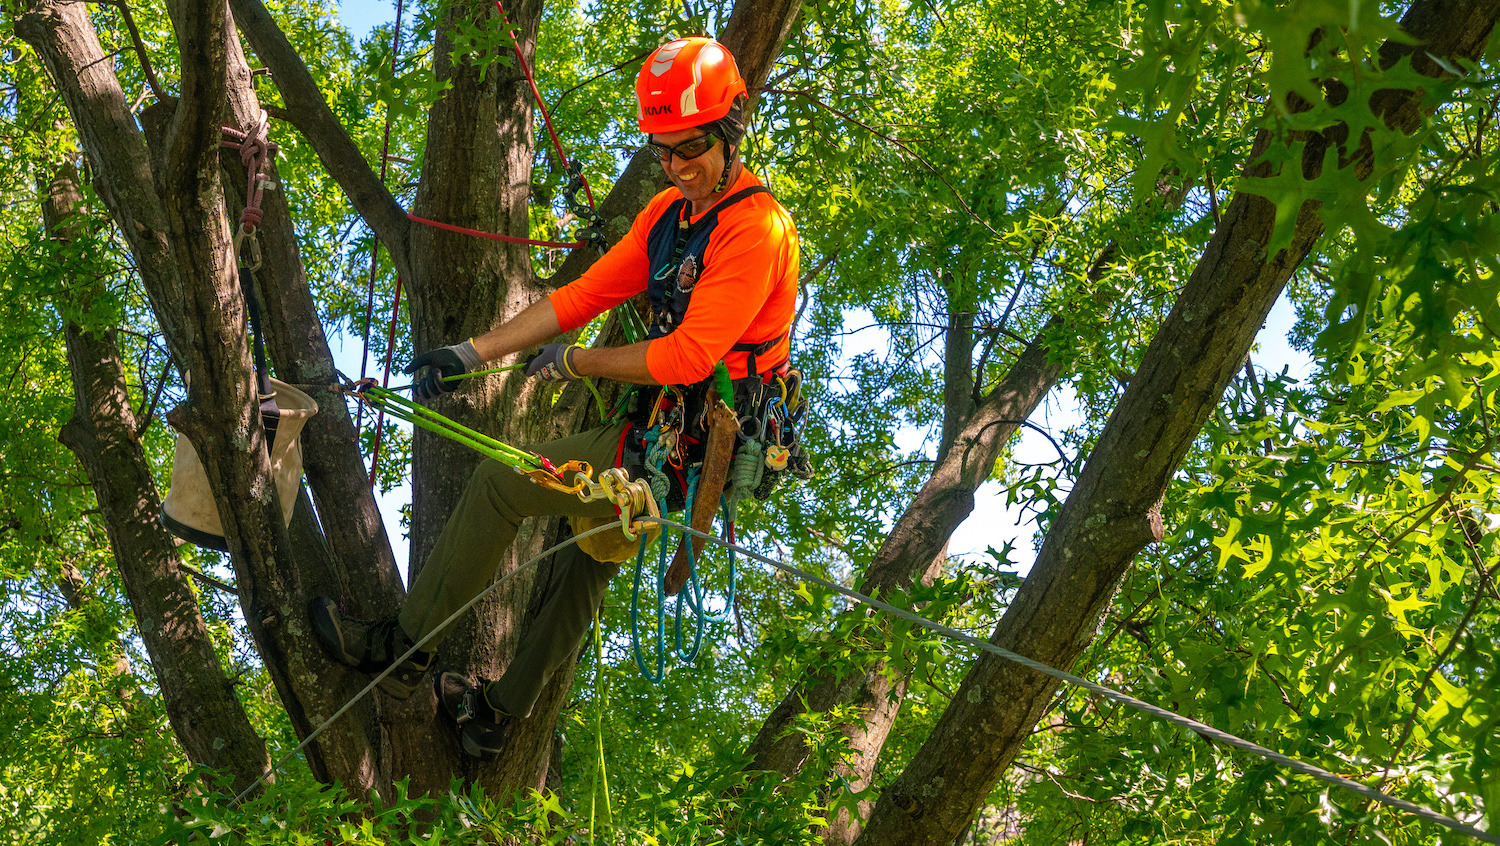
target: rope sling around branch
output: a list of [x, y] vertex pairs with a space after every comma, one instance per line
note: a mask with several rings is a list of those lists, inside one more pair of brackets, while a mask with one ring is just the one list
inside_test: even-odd
[[[1113, 689], [1041, 663], [974, 636], [842, 586], [777, 559], [773, 559], [745, 547], [663, 517], [642, 515], [641, 521], [658, 523], [724, 546], [806, 582], [816, 584], [955, 641], [962, 642], [1182, 728], [1206, 738], [1255, 755], [1279, 765], [1484, 842], [1500, 845], [1500, 836], [1479, 829], [1464, 822], [1275, 751]], [[417, 652], [430, 639], [505, 581], [584, 537], [621, 526], [618, 520], [579, 534], [542, 552], [496, 581], [448, 617], [367, 684], [363, 689], [255, 782], [231, 800], [235, 806], [379, 684], [392, 670]]]

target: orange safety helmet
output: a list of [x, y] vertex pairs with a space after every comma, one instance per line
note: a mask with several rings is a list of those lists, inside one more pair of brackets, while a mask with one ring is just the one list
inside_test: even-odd
[[746, 86], [729, 51], [714, 39], [703, 37], [679, 38], [660, 46], [648, 57], [637, 78], [638, 124], [641, 131], [647, 134], [676, 132], [709, 123], [727, 116], [736, 98], [747, 93]]

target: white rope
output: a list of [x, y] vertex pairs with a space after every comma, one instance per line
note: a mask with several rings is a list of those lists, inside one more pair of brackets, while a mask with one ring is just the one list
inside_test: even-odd
[[960, 641], [1165, 721], [1190, 730], [1204, 737], [1256, 755], [1285, 767], [1488, 843], [1500, 844], [1500, 837], [1420, 805], [1395, 797], [1351, 779], [1341, 776], [1115, 690], [1041, 663], [961, 631], [940, 624], [812, 574], [784, 562], [767, 557], [738, 545], [731, 545], [717, 537], [665, 519], [656, 518], [658, 522], [735, 549], [744, 555], [788, 573], [802, 580], [812, 582], [949, 638]]
[[[1331, 784], [1484, 842], [1500, 845], [1500, 837], [1438, 812], [1275, 751], [1113, 689], [1041, 663], [974, 636], [912, 613], [739, 545], [666, 518], [643, 515], [638, 520], [655, 522], [724, 546], [808, 582], [814, 583], [948, 638], [968, 644], [1064, 682], [1224, 744], [1258, 756], [1292, 770]], [[409, 649], [248, 788], [234, 798], [232, 806], [270, 777], [379, 684], [392, 670], [416, 653], [422, 646], [490, 592], [511, 577], [583, 538], [621, 525], [618, 520], [577, 535], [542, 552], [499, 579], [452, 614]]]

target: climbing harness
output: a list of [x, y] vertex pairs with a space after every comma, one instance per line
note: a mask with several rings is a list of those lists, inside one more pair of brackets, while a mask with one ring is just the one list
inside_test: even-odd
[[[688, 526], [659, 517], [643, 519], [729, 547], [745, 557], [781, 571], [801, 581], [814, 584], [958, 642], [995, 655], [1192, 732], [1204, 738], [1247, 752], [1299, 773], [1304, 774], [1475, 839], [1500, 846], [1500, 835], [1478, 829], [1470, 824], [1297, 759], [1288, 756], [1119, 691], [1051, 667], [967, 633], [957, 630], [815, 575], [779, 559], [774, 559], [732, 542], [693, 530]], [[320, 734], [374, 690], [387, 675], [421, 649], [432, 638], [494, 590], [519, 573], [539, 563], [579, 539], [575, 536], [546, 550], [494, 582], [453, 613], [376, 676], [351, 699], [272, 766], [256, 781], [231, 799], [231, 808], [236, 805], [295, 757]], [[604, 532], [615, 527], [611, 523], [591, 531]]]
[[[686, 665], [697, 659], [706, 627], [726, 621], [735, 601], [738, 565], [734, 546], [739, 504], [748, 499], [766, 501], [787, 473], [802, 479], [811, 478], [811, 465], [798, 436], [807, 405], [801, 394], [801, 374], [785, 364], [759, 377], [731, 380], [722, 361], [710, 380], [685, 388], [668, 385], [653, 393], [638, 392], [620, 463], [643, 473], [664, 512], [683, 511], [695, 532], [708, 533], [717, 514], [722, 514], [721, 539], [727, 543], [726, 582], [721, 611], [709, 610], [709, 593], [703, 583], [702, 539], [665, 531], [654, 547], [643, 541], [637, 550], [631, 600], [632, 653], [643, 676], [654, 683], [663, 680], [668, 653]], [[673, 618], [670, 649], [667, 629], [669, 616]], [[667, 598], [676, 596], [676, 606], [669, 610]], [[654, 632], [654, 648], [643, 645]], [[676, 554], [668, 559], [668, 549], [676, 543]], [[691, 638], [685, 633], [691, 619]]]
[[[736, 342], [730, 351], [745, 353], [747, 377], [731, 381], [726, 364], [720, 360], [710, 378], [691, 386], [665, 386], [652, 393], [636, 389], [624, 396], [618, 410], [631, 423], [623, 438], [619, 464], [636, 468], [650, 480], [651, 490], [665, 512], [684, 511], [688, 525], [706, 532], [722, 510], [724, 537], [732, 542], [738, 503], [748, 498], [767, 499], [787, 469], [802, 479], [811, 476], [811, 465], [796, 436], [806, 406], [800, 394], [801, 375], [784, 363], [763, 374], [757, 360], [783, 341], [783, 335], [758, 343]], [[646, 542], [637, 551], [631, 603], [632, 650], [642, 675], [656, 683], [663, 678], [669, 650], [684, 664], [696, 661], [706, 626], [725, 620], [734, 603], [737, 564], [731, 547], [723, 611], [710, 613], [701, 579], [701, 540], [676, 537], [677, 548], [669, 563], [666, 552], [674, 539], [667, 533], [657, 541], [654, 565]], [[689, 203], [684, 197], [671, 202], [652, 225], [647, 238], [649, 320], [641, 327], [626, 327], [629, 341], [667, 337], [683, 322], [704, 263], [704, 255], [723, 211], [754, 195], [772, 193], [762, 186], [751, 186], [722, 199], [696, 221], [689, 221]], [[643, 615], [654, 615], [655, 649], [643, 647]], [[674, 617], [671, 651], [666, 633], [668, 613]], [[655, 603], [645, 600], [648, 567]], [[688, 618], [694, 619], [690, 644], [683, 632]], [[668, 611], [666, 599], [677, 597], [675, 611]]]

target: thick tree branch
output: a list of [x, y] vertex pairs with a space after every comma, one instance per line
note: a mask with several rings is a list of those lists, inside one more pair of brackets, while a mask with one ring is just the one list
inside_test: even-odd
[[[998, 645], [1056, 667], [1069, 668], [1091, 640], [1123, 574], [1138, 551], [1162, 534], [1159, 504], [1175, 470], [1242, 362], [1272, 303], [1324, 230], [1317, 204], [1308, 202], [1297, 216], [1290, 246], [1272, 256], [1267, 252], [1276, 218], [1274, 206], [1263, 198], [1237, 192], [1172, 312], [1153, 340], [1047, 536], [1033, 568], [990, 640]], [[988, 654], [981, 656], [913, 762], [882, 796], [859, 843], [917, 845], [950, 843], [972, 817], [1049, 704], [1058, 683]], [[1500, 9], [1500, 0], [1419, 0], [1401, 23], [1434, 56], [1475, 58], [1484, 45]], [[1410, 91], [1382, 91], [1370, 104], [1391, 126], [1410, 131], [1420, 118], [1418, 99]], [[1322, 163], [1324, 150], [1344, 140], [1332, 130], [1305, 138], [1303, 162]], [[1367, 144], [1360, 144], [1348, 165], [1359, 179], [1373, 171]], [[1414, 48], [1389, 42], [1380, 52], [1387, 63]], [[1273, 140], [1263, 131], [1250, 158], [1256, 163]], [[1415, 67], [1435, 74], [1436, 64], [1422, 57]], [[1270, 165], [1249, 168], [1247, 175], [1264, 175]]]
[[[141, 276], [175, 276], [175, 268], [168, 240], [165, 211], [155, 193], [152, 169], [145, 141], [111, 67], [103, 59], [103, 51], [83, 4], [46, 0], [33, 0], [16, 20], [16, 31], [37, 50], [70, 114], [85, 151], [94, 166], [94, 184], [130, 246]], [[175, 296], [158, 296], [159, 291], [148, 286], [153, 308], [165, 319], [181, 316], [181, 306]], [[184, 353], [170, 336], [167, 343], [179, 365]]]
[[370, 226], [390, 254], [397, 273], [404, 278], [411, 278], [410, 223], [404, 210], [380, 179], [334, 114], [303, 61], [260, 0], [228, 0], [236, 23], [246, 36], [259, 59], [269, 68], [287, 107], [282, 114], [307, 138], [326, 170], [341, 186], [358, 213]]
[[[206, 767], [230, 771], [235, 790], [245, 790], [270, 767], [265, 744], [251, 726], [219, 662], [189, 583], [183, 576], [173, 540], [155, 519], [161, 504], [149, 463], [138, 439], [121, 357], [111, 329], [86, 328], [70, 321], [64, 326], [75, 399], [74, 414], [59, 436], [82, 463], [92, 483], [114, 555], [174, 731], [191, 760]], [[43, 210], [48, 229], [56, 236], [67, 237], [68, 220], [82, 201], [75, 169], [69, 164], [53, 183]], [[103, 292], [97, 282], [82, 279], [70, 304], [86, 316]]]
[[[311, 391], [320, 411], [302, 429], [303, 454], [308, 485], [319, 514], [334, 518], [322, 520], [318, 536], [296, 544], [301, 556], [310, 556], [299, 569], [306, 575], [308, 591], [346, 597], [354, 614], [373, 617], [392, 612], [404, 591], [381, 516], [367, 477], [359, 442], [343, 396], [326, 389]], [[337, 372], [318, 309], [310, 291], [296, 237], [296, 226], [284, 192], [267, 190], [262, 197], [263, 219], [258, 230], [264, 261], [255, 278], [261, 294], [268, 353], [278, 378], [293, 384], [327, 386], [337, 381]], [[259, 121], [260, 108], [248, 65], [236, 39], [229, 40], [229, 111], [236, 126], [249, 127]], [[225, 150], [223, 162], [237, 209], [243, 205], [245, 171], [235, 150]], [[274, 161], [268, 160], [264, 166], [272, 184], [282, 184]]]

